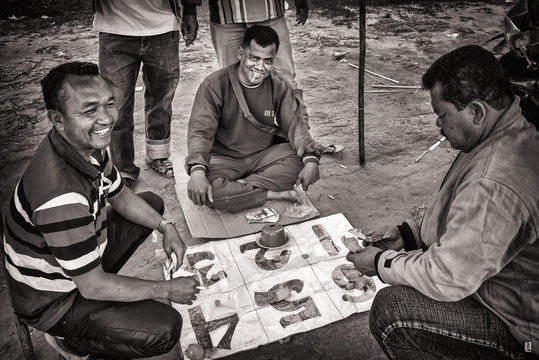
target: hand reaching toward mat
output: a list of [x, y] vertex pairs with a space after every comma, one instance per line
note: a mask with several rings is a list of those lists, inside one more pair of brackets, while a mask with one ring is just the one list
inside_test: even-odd
[[196, 205], [207, 205], [208, 201], [213, 203], [213, 194], [212, 187], [205, 175], [205, 171], [201, 170], [195, 170], [191, 172], [187, 187], [188, 195], [189, 199]]
[[363, 240], [363, 245], [367, 246], [371, 245], [379, 248], [383, 250], [394, 250], [398, 251], [404, 248], [404, 242], [402, 238], [401, 234], [397, 226], [392, 225], [383, 227], [375, 231], [370, 234], [366, 234], [367, 238]]
[[309, 186], [313, 184], [319, 180], [320, 176], [318, 163], [314, 162], [307, 162], [304, 166], [298, 175], [295, 185], [297, 186], [302, 185], [302, 190], [307, 191]]
[[192, 278], [188, 277], [179, 277], [166, 282], [168, 293], [167, 298], [171, 301], [175, 303], [181, 304], [192, 305], [193, 301], [197, 299], [197, 295], [200, 291], [198, 287], [200, 285], [198, 281]]

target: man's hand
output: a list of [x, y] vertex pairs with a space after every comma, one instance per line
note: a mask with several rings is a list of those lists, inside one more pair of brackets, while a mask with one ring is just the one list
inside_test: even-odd
[[165, 282], [167, 286], [169, 294], [168, 299], [175, 303], [182, 304], [192, 305], [195, 299], [196, 301], [197, 295], [200, 291], [197, 287], [200, 283], [192, 278], [184, 277], [178, 277]]
[[296, 14], [296, 24], [299, 25], [303, 25], [306, 23], [308, 16], [308, 0], [295, 0]]
[[379, 248], [383, 250], [393, 250], [398, 251], [404, 248], [404, 242], [402, 238], [401, 234], [397, 226], [389, 226], [383, 227], [375, 231], [371, 234], [367, 234], [367, 239], [363, 243], [364, 246], [372, 245]]
[[171, 253], [175, 253], [177, 258], [177, 264], [173, 271], [177, 271], [180, 267], [182, 265], [186, 249], [186, 245], [181, 238], [177, 230], [173, 224], [168, 224], [163, 227], [163, 248], [168, 257], [171, 257]]
[[295, 185], [298, 186], [301, 184], [304, 191], [307, 191], [309, 186], [313, 184], [319, 180], [320, 176], [319, 171], [319, 167], [317, 162], [307, 162], [302, 169], [298, 175]]
[[190, 45], [196, 40], [198, 31], [198, 23], [196, 15], [185, 15], [182, 19], [181, 32], [186, 46]]
[[371, 276], [376, 275], [376, 270], [374, 264], [374, 259], [377, 253], [381, 252], [383, 250], [372, 246], [370, 246], [363, 249], [356, 253], [351, 252], [347, 254], [346, 259], [353, 263], [354, 267], [363, 275]]
[[189, 199], [196, 205], [206, 205], [208, 201], [213, 202], [213, 196], [212, 187], [205, 175], [205, 171], [201, 170], [195, 170], [191, 172], [187, 187]]

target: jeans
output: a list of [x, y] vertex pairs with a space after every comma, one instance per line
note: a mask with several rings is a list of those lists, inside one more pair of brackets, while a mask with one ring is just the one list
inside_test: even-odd
[[[118, 357], [149, 357], [168, 353], [175, 345], [179, 339], [182, 325], [182, 319], [179, 313], [169, 305], [152, 300], [129, 302], [98, 301], [85, 299], [78, 293], [73, 305], [59, 322], [47, 331], [50, 335], [63, 337], [62, 343], [67, 350], [80, 356], [95, 354], [111, 359], [105, 355], [112, 355]], [[117, 273], [147, 237], [151, 234], [152, 230], [130, 222], [110, 208], [107, 211], [107, 227], [108, 243], [102, 258], [103, 269], [110, 273]], [[157, 211], [163, 214], [164, 204], [160, 197], [150, 192], [138, 194]]]
[[172, 112], [172, 103], [179, 80], [179, 31], [174, 31], [159, 35], [142, 37], [118, 35], [105, 33], [99, 33], [99, 64], [101, 75], [112, 89], [118, 111], [118, 119], [113, 129], [111, 147], [112, 160], [122, 176], [134, 179], [138, 178], [141, 169], [134, 164], [135, 153], [134, 138], [134, 116], [135, 88], [139, 72], [142, 63], [143, 82], [145, 87], [144, 94], [146, 149], [146, 154], [149, 159], [162, 159], [170, 157], [170, 143]]
[[370, 330], [388, 358], [401, 360], [414, 359], [428, 360], [433, 359], [486, 359], [490, 360], [505, 359], [539, 359], [539, 356], [524, 352], [524, 348], [511, 334], [503, 321], [492, 312], [470, 297], [454, 302], [440, 302], [430, 299], [411, 287], [399, 285], [381, 289], [374, 299], [369, 316]]
[[[289, 31], [285, 16], [278, 18], [256, 23], [256, 24], [270, 27], [276, 31], [279, 37], [280, 44], [274, 64], [274, 70], [291, 83], [294, 89], [295, 94], [300, 103], [304, 120], [308, 121], [308, 115], [306, 107], [303, 100], [303, 91], [298, 86], [296, 80], [296, 76]], [[238, 50], [243, 41], [244, 34], [246, 29], [254, 24], [241, 23], [235, 24], [219, 24], [210, 21], [210, 31], [213, 44], [218, 60], [220, 67], [225, 67], [238, 60]]]

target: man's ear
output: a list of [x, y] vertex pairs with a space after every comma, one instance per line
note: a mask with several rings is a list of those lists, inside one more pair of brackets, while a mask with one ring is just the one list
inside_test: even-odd
[[58, 130], [63, 131], [65, 127], [64, 121], [65, 121], [63, 116], [59, 111], [55, 110], [48, 110], [47, 112], [47, 116], [49, 120], [52, 124]]
[[487, 110], [485, 105], [483, 102], [473, 100], [470, 104], [474, 117], [473, 118], [473, 122], [475, 125], [479, 125], [483, 124], [487, 114]]
[[243, 50], [244, 51], [242, 47], [240, 46], [239, 45], [237, 57], [239, 61], [240, 60], [241, 62], [241, 58], [243, 54]]

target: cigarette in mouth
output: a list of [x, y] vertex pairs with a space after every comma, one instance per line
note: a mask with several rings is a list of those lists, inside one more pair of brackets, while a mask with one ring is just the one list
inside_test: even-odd
[[428, 149], [423, 152], [415, 161], [416, 162], [418, 162], [424, 155], [433, 150], [438, 146], [444, 141], [446, 140], [446, 138], [445, 136], [440, 139]]
[[261, 76], [261, 75], [257, 73], [255, 73], [252, 78], [251, 81], [251, 82], [255, 82], [253, 81]]

